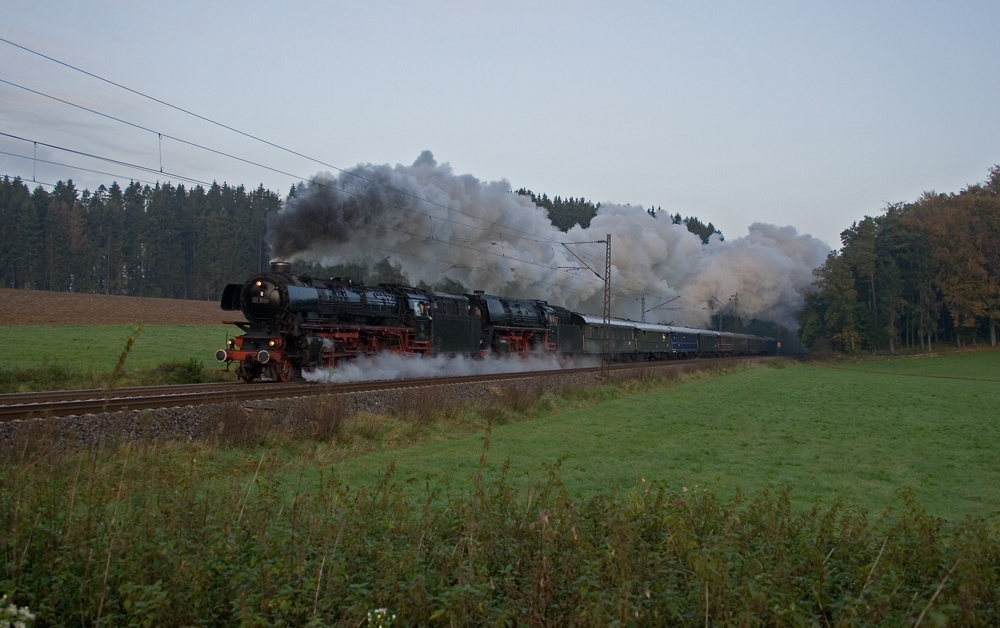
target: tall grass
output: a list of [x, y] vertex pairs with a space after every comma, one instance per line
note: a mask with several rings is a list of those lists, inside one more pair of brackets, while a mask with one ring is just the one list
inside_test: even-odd
[[[119, 439], [71, 449], [41, 431], [10, 443], [0, 468], [0, 593], [37, 614], [39, 626], [177, 626], [200, 625], [289, 626], [365, 626], [371, 617], [396, 617], [397, 625], [570, 626], [649, 625], [775, 626], [949, 625], [992, 626], [1000, 624], [1000, 532], [995, 519], [973, 518], [951, 521], [930, 516], [910, 491], [900, 491], [890, 507], [873, 516], [840, 501], [800, 509], [787, 488], [721, 497], [710, 491], [637, 478], [632, 488], [577, 496], [563, 483], [570, 461], [556, 452], [544, 459], [545, 477], [525, 484], [507, 459], [495, 459], [496, 425], [673, 385], [671, 381], [641, 378], [552, 394], [534, 386], [498, 388], [489, 400], [474, 405], [440, 404], [421, 392], [403, 396], [398, 413], [349, 415], [341, 398], [321, 397], [278, 410], [222, 403], [205, 440]], [[466, 478], [440, 484], [401, 472], [390, 462], [373, 481], [344, 481], [335, 465], [347, 455], [478, 430], [482, 440]]]
[[839, 504], [802, 513], [793, 511], [787, 491], [723, 500], [700, 490], [670, 490], [656, 483], [641, 483], [629, 492], [598, 495], [586, 501], [572, 500], [560, 481], [560, 462], [550, 463], [547, 480], [523, 490], [511, 485], [506, 470], [493, 482], [474, 475], [468, 490], [447, 491], [442, 508], [434, 505], [441, 496], [408, 497], [391, 466], [371, 486], [347, 486], [330, 477], [318, 489], [297, 491], [289, 498], [281, 486], [279, 457], [265, 449], [223, 464], [195, 445], [126, 443], [114, 449], [74, 451], [7, 465], [1, 473], [0, 522], [3, 558], [0, 589], [37, 614], [42, 625], [90, 626], [279, 625], [363, 625], [372, 609], [388, 608], [402, 625], [547, 625], [570, 626], [647, 625], [777, 626], [810, 625], [996, 625], [1000, 618], [1000, 531], [981, 520], [967, 519], [948, 531], [904, 492], [896, 510], [875, 519]]

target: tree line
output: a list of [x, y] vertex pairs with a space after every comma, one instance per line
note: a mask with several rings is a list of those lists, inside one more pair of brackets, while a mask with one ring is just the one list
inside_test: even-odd
[[[602, 204], [588, 201], [582, 197], [578, 198], [569, 197], [563, 200], [559, 195], [549, 198], [545, 193], [538, 195], [523, 187], [516, 191], [517, 194], [530, 197], [533, 203], [545, 209], [552, 224], [565, 233], [576, 224], [587, 229]], [[684, 224], [691, 233], [699, 236], [703, 243], [707, 244], [711, 235], [718, 235], [723, 239], [720, 231], [716, 229], [712, 223], [705, 224], [695, 217], [682, 218], [680, 212], [673, 215], [667, 214], [673, 224]], [[658, 207], [650, 207], [645, 211], [651, 216], [655, 218], [662, 214], [662, 209]]]
[[840, 351], [895, 351], [900, 347], [931, 349], [935, 341], [948, 341], [961, 345], [985, 341], [995, 346], [997, 339], [996, 321], [1000, 315], [1000, 166], [993, 167], [988, 180], [953, 194], [926, 193], [913, 203], [889, 205], [884, 214], [857, 222], [841, 233], [842, 249], [831, 253], [823, 266], [815, 270], [815, 292], [807, 295], [803, 309], [799, 313], [800, 337], [809, 346]]
[[538, 195], [523, 187], [516, 191], [517, 194], [530, 197], [534, 204], [545, 209], [552, 224], [560, 230], [565, 232], [577, 224], [584, 228], [588, 228], [592, 219], [600, 207], [600, 203], [596, 204], [581, 197], [578, 199], [571, 197], [564, 199], [557, 195], [550, 199], [545, 193]]
[[209, 188], [166, 184], [144, 185], [133, 182], [123, 189], [118, 183], [79, 193], [72, 181], [58, 182], [50, 192], [39, 186], [32, 191], [20, 178], [3, 177], [0, 186], [0, 287], [207, 300], [218, 299], [226, 283], [266, 267], [268, 259], [264, 238], [266, 213], [280, 208], [280, 197], [261, 186], [254, 190], [215, 183]]
[[[32, 190], [25, 180], [4, 176], [0, 184], [0, 287], [203, 300], [217, 300], [226, 284], [267, 268], [269, 258], [265, 241], [267, 213], [280, 209], [281, 196], [260, 186], [256, 190], [216, 183], [210, 187], [161, 184], [102, 185], [95, 190], [79, 192], [71, 180], [57, 183], [50, 192], [40, 185]], [[387, 259], [372, 265], [323, 266], [299, 261], [293, 265], [293, 272], [318, 276], [351, 276], [370, 283], [406, 281], [399, 267]], [[538, 196], [525, 189], [519, 190], [547, 211], [551, 222], [564, 231], [577, 224], [587, 227], [600, 206], [584, 199]], [[460, 291], [464, 288], [450, 283], [432, 288]], [[687, 227], [705, 229], [696, 219], [686, 219]]]
[[[268, 267], [268, 253], [265, 241], [267, 213], [281, 208], [281, 197], [270, 190], [216, 183], [210, 187], [163, 184], [152, 186], [133, 182], [124, 188], [117, 183], [80, 193], [71, 181], [57, 183], [50, 192], [38, 185], [33, 191], [21, 178], [2, 177], [0, 187], [0, 287], [207, 300], [217, 299], [225, 285]], [[894, 351], [900, 347], [929, 347], [937, 341], [996, 343], [1000, 306], [1000, 168], [991, 168], [989, 180], [953, 194], [926, 193], [915, 202], [888, 206], [884, 214], [858, 221], [841, 234], [842, 248], [832, 253], [816, 271], [815, 291], [807, 295], [799, 317], [801, 340], [813, 348], [849, 351]], [[583, 199], [550, 197], [518, 189], [547, 211], [553, 224], [564, 231], [577, 224], [587, 227], [601, 205]], [[385, 260], [371, 266], [321, 267], [299, 263], [292, 270], [319, 276], [356, 276], [370, 283], [402, 280], [400, 268]], [[676, 214], [668, 217], [706, 240], [718, 231], [710, 224]]]

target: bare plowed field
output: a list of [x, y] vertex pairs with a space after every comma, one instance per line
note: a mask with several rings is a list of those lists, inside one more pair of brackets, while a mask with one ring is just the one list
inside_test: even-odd
[[240, 312], [228, 312], [221, 310], [218, 301], [198, 301], [152, 298], [24, 290], [0, 289], [0, 325], [102, 325], [143, 323], [149, 325], [217, 325], [226, 321], [245, 320]]

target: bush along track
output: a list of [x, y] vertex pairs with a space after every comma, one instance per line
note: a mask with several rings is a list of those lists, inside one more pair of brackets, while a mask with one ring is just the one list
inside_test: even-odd
[[1000, 535], [995, 525], [971, 518], [945, 529], [943, 521], [926, 515], [907, 492], [901, 493], [898, 508], [874, 518], [836, 504], [800, 513], [791, 507], [788, 490], [723, 500], [693, 487], [674, 491], [640, 481], [634, 490], [575, 501], [560, 484], [560, 460], [548, 464], [548, 480], [526, 489], [513, 488], [506, 465], [495, 481], [484, 482], [487, 449], [469, 485], [413, 499], [390, 467], [372, 487], [351, 487], [329, 479], [312, 492], [285, 493], [276, 456], [266, 452], [231, 475], [200, 468], [198, 447], [128, 443], [109, 456], [96, 449], [61, 454], [43, 464], [11, 464], [0, 473], [0, 493], [0, 535], [4, 557], [0, 590], [37, 615], [39, 625], [242, 625], [247, 626], [364, 625], [369, 614], [404, 625], [702, 625], [723, 626], [932, 625], [995, 626], [1000, 624]]
[[[611, 625], [812, 626], [1000, 626], [1000, 533], [996, 518], [939, 519], [929, 515], [908, 490], [898, 492], [891, 508], [872, 515], [839, 502], [804, 507], [788, 488], [722, 497], [694, 486], [675, 488], [638, 478], [630, 489], [579, 496], [563, 485], [571, 470], [565, 459], [547, 460], [540, 481], [530, 480], [489, 448], [494, 425], [520, 421], [547, 407], [580, 407], [671, 382], [623, 381], [552, 397], [538, 390], [505, 391], [479, 409], [443, 405], [431, 396], [414, 395], [397, 417], [350, 416], [340, 399], [320, 398], [276, 419], [221, 403], [215, 431], [204, 439], [106, 438], [82, 448], [65, 447], [42, 431], [7, 440], [0, 450], [0, 592], [18, 609], [30, 609], [38, 626], [213, 625], [273, 626], [458, 625], [606, 626]], [[473, 445], [467, 480], [439, 481], [385, 467], [378, 480], [345, 482], [337, 464], [363, 453], [473, 431], [484, 435], [482, 450]]]

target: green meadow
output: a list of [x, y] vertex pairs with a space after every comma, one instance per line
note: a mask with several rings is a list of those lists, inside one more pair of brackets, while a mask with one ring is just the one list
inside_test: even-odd
[[[178, 384], [235, 379], [233, 373], [227, 372], [215, 360], [215, 350], [225, 347], [226, 340], [240, 332], [235, 326], [146, 325], [140, 328], [130, 325], [58, 325], [54, 326], [0, 326], [0, 343], [6, 348], [5, 359], [0, 369], [0, 393], [80, 388], [96, 388], [108, 386]], [[122, 372], [112, 376], [123, 354], [126, 354]]]
[[[722, 496], [788, 487], [798, 508], [840, 500], [854, 508], [876, 512], [899, 503], [898, 489], [909, 489], [932, 514], [956, 521], [966, 515], [995, 516], [1000, 508], [1000, 351], [837, 367], [796, 365], [785, 368], [754, 368], [719, 377], [696, 379], [680, 386], [614, 399], [590, 407], [568, 408], [553, 400], [550, 413], [526, 423], [493, 426], [488, 450], [489, 470], [495, 473], [509, 460], [513, 478], [527, 486], [545, 478], [546, 465], [561, 461], [560, 477], [574, 497], [584, 499], [601, 493], [634, 489], [655, 481], [678, 490], [708, 490]], [[397, 478], [460, 486], [476, 470], [483, 447], [482, 433], [349, 459], [326, 471], [353, 485], [369, 484], [393, 463]]]
[[924, 377], [933, 377], [995, 381], [1000, 380], [1000, 364], [997, 359], [997, 351], [983, 350], [899, 358], [836, 363], [836, 367], [858, 372], [909, 375]]
[[[47, 364], [55, 364], [74, 370], [87, 370], [110, 371], [114, 369], [128, 337], [136, 330], [134, 325], [58, 325], [54, 326], [0, 326], [0, 342], [6, 349], [5, 368], [18, 369], [37, 367]], [[128, 356], [126, 367], [147, 368], [170, 362], [186, 362], [192, 359], [215, 363], [215, 350], [225, 347], [226, 338], [238, 335], [239, 331], [235, 326], [145, 325], [141, 329]]]

